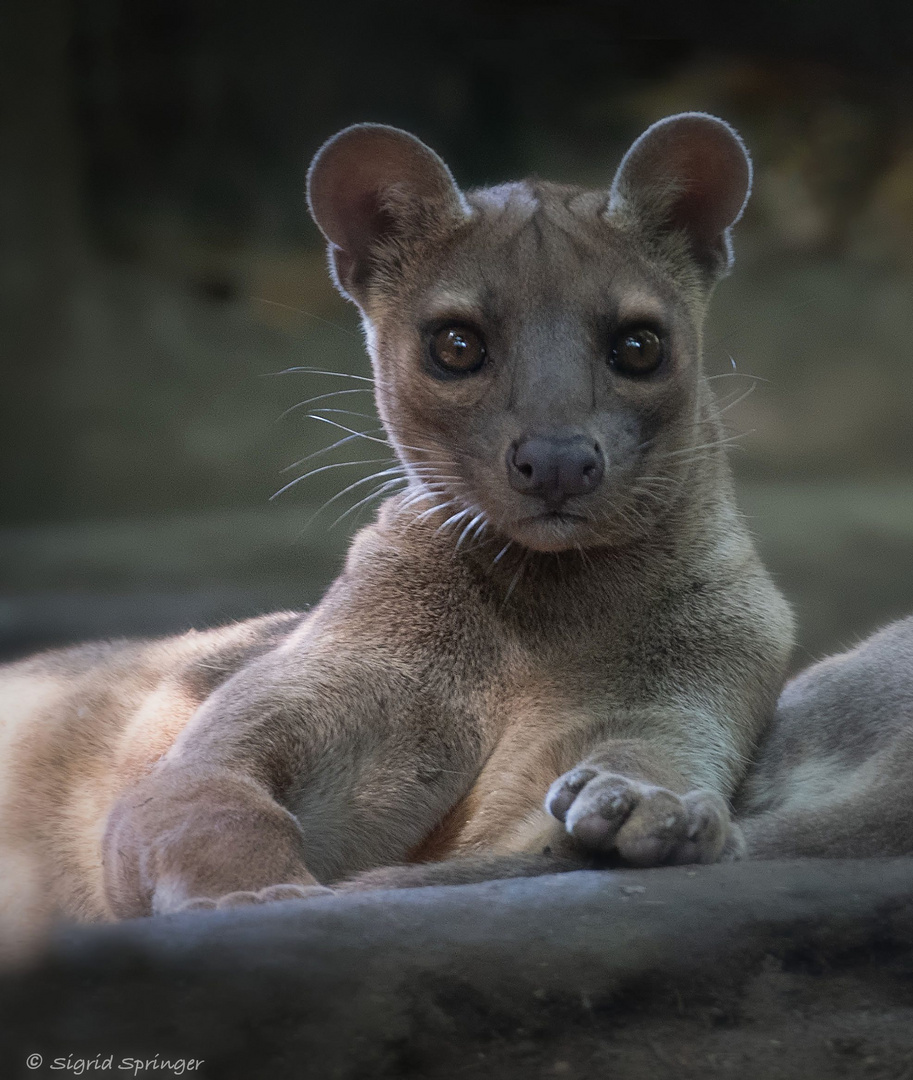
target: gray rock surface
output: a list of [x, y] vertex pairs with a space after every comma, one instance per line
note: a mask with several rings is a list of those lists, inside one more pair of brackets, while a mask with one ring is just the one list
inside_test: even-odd
[[[110, 1075], [124, 1075], [123, 1058], [151, 1060], [144, 1075], [167, 1076], [162, 1059], [203, 1059], [196, 1075], [221, 1078], [528, 1077], [720, 1077], [759, 1078], [861, 1077], [896, 1080], [913, 1075], [913, 859], [834, 862], [808, 861], [635, 871], [591, 871], [473, 885], [356, 894], [307, 902], [65, 930], [57, 936], [47, 956], [29, 971], [0, 980], [0, 1077], [73, 1075], [76, 1068], [51, 1070], [55, 1058], [113, 1058]], [[29, 1054], [41, 1054], [43, 1065], [28, 1069]]]

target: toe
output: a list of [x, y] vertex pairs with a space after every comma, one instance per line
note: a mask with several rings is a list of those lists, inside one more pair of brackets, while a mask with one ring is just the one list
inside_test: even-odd
[[687, 834], [674, 853], [672, 861], [679, 864], [692, 863], [712, 863], [719, 860], [725, 847], [730, 829], [729, 812], [723, 799], [715, 793], [707, 791], [693, 791], [684, 796], [682, 800], [688, 819]]
[[250, 891], [236, 891], [220, 897], [216, 905], [220, 910], [230, 908], [255, 905], [263, 901], [258, 898], [258, 893]]
[[545, 810], [558, 820], [564, 822], [568, 812], [578, 795], [587, 783], [597, 776], [597, 770], [590, 767], [582, 766], [576, 768], [561, 776], [551, 786], [545, 800]]
[[631, 812], [637, 800], [637, 794], [630, 781], [623, 777], [608, 774], [586, 785], [566, 815], [565, 822], [567, 831], [586, 848], [606, 852], [614, 846], [618, 831]]
[[218, 908], [227, 908], [266, 904], [290, 900], [302, 900], [324, 895], [333, 895], [332, 890], [321, 885], [299, 885], [288, 883], [276, 884], [257, 891], [239, 891], [224, 895], [218, 901]]
[[645, 791], [637, 806], [620, 829], [616, 839], [616, 845], [619, 853], [629, 864], [644, 867], [661, 865], [687, 837], [688, 820], [686, 811], [680, 799], [670, 792], [659, 788], [652, 788]]
[[287, 900], [301, 900], [334, 895], [334, 890], [317, 884], [311, 885], [281, 884], [261, 890], [261, 894], [269, 894], [264, 898], [266, 902], [275, 902]]
[[185, 901], [175, 910], [179, 912], [193, 911], [212, 910], [216, 908], [217, 902], [213, 899], [206, 897], [195, 897]]

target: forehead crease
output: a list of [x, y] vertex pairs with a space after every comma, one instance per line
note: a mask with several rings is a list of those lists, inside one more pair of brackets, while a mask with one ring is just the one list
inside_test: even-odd
[[545, 290], [552, 294], [574, 288], [575, 284], [588, 269], [584, 264], [589, 263], [599, 254], [599, 244], [582, 231], [565, 227], [565, 223], [556, 220], [544, 205], [540, 204], [511, 238], [505, 250], [517, 276], [516, 281], [539, 291]]
[[677, 307], [674, 285], [644, 259], [633, 242], [603, 217], [606, 199], [603, 192], [547, 188], [527, 181], [470, 193], [476, 213], [476, 227], [465, 253], [452, 299], [471, 300], [489, 310], [532, 303], [550, 307], [624, 300], [626, 296], [647, 301], [647, 306]]
[[545, 208], [544, 213], [552, 232], [582, 252], [595, 253], [605, 246], [611, 235], [606, 226], [595, 214], [581, 214], [567, 211], [563, 208]]
[[478, 229], [486, 245], [509, 244], [522, 232], [529, 221], [537, 213], [540, 204], [537, 195], [526, 183], [518, 182], [470, 192], [469, 199], [477, 213]]

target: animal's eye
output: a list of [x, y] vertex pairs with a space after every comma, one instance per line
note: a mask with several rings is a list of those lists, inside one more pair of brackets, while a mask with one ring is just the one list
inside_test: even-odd
[[480, 333], [469, 326], [461, 324], [450, 324], [436, 331], [431, 338], [429, 347], [432, 359], [442, 368], [449, 372], [459, 374], [467, 374], [477, 371], [485, 361], [487, 354], [485, 343]]
[[646, 327], [630, 327], [618, 332], [612, 344], [610, 363], [612, 368], [622, 374], [630, 376], [643, 376], [651, 373], [659, 367], [664, 357], [663, 342], [656, 332]]

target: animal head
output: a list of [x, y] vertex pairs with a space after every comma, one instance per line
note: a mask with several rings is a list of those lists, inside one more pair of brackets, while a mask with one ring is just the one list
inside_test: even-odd
[[414, 136], [394, 128], [366, 123], [344, 129], [319, 149], [307, 177], [311, 213], [328, 242], [331, 270], [338, 287], [361, 310], [374, 369], [378, 411], [408, 472], [416, 500], [458, 526], [477, 519], [483, 528], [540, 552], [632, 542], [678, 499], [707, 442], [719, 440], [716, 414], [701, 369], [701, 326], [712, 286], [731, 266], [730, 228], [741, 215], [751, 184], [751, 163], [739, 136], [725, 122], [702, 113], [668, 117], [648, 129], [626, 153], [610, 187], [594, 190], [531, 180], [462, 193], [443, 160]]

